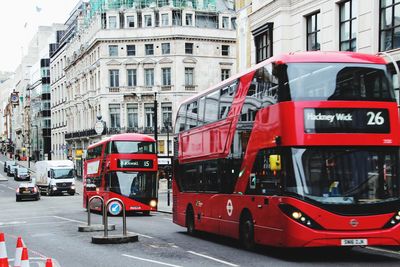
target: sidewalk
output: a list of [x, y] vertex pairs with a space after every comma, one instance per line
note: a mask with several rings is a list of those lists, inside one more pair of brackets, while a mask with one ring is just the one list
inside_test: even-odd
[[[166, 186], [166, 181], [161, 180], [159, 181], [158, 202], [158, 210], [159, 212], [168, 213], [172, 213], [172, 190], [170, 190], [169, 195], [169, 204], [168, 201], [168, 190]], [[83, 190], [82, 185], [83, 187], [82, 181], [80, 180], [76, 180], [77, 192], [82, 195]], [[36, 169], [35, 168], [35, 162], [31, 161], [29, 164], [30, 166], [29, 168], [31, 172], [35, 173]], [[25, 167], [28, 168], [28, 161], [17, 161], [17, 164]]]
[[[35, 163], [34, 161], [30, 161], [28, 164], [28, 161], [16, 161], [18, 165], [28, 168], [30, 170], [32, 171], [30, 172], [34, 172], [36, 171], [35, 167]], [[28, 166], [29, 164], [29, 168]]]

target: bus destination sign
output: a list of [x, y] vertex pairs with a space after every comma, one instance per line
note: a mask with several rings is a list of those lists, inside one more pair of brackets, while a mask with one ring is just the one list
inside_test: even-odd
[[153, 161], [151, 160], [130, 159], [118, 159], [117, 163], [117, 167], [120, 168], [153, 168]]
[[390, 133], [389, 114], [388, 109], [363, 108], [304, 108], [304, 119], [305, 133]]

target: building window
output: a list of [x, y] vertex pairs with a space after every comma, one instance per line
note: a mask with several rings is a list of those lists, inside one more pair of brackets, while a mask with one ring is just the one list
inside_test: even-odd
[[193, 54], [193, 43], [185, 43], [185, 54]]
[[134, 28], [135, 26], [135, 17], [133, 16], [127, 16], [126, 21], [127, 19], [127, 26], [130, 28]]
[[109, 86], [112, 87], [119, 87], [119, 70], [109, 70]]
[[340, 33], [339, 37], [340, 47], [339, 49], [342, 51], [356, 51], [356, 31], [357, 33], [356, 26], [356, 3], [352, 0], [340, 3]]
[[145, 55], [154, 55], [154, 45], [152, 44], [145, 44]]
[[221, 48], [221, 52], [222, 56], [229, 56], [229, 45], [222, 45]]
[[229, 78], [230, 76], [231, 70], [229, 69], [222, 69], [221, 72], [221, 81], [222, 81]]
[[229, 17], [222, 17], [222, 28], [224, 29], [228, 29], [229, 27]]
[[173, 20], [172, 22], [174, 26], [181, 26], [182, 24], [181, 10], [173, 10], [172, 13], [172, 20]]
[[400, 1], [389, 0], [383, 1], [385, 0], [380, 0], [380, 5], [381, 7], [380, 12], [381, 16], [380, 21], [380, 51], [384, 51], [394, 49], [400, 47], [400, 19], [399, 21], [400, 13]]
[[129, 128], [138, 127], [138, 105], [136, 104], [127, 104], [127, 116], [128, 126]]
[[126, 47], [127, 51], [127, 55], [130, 56], [135, 56], [136, 52], [135, 45], [127, 45]]
[[256, 53], [256, 63], [258, 63], [268, 58], [272, 57], [273, 53], [272, 47], [273, 39], [272, 32], [273, 34], [273, 23], [268, 23], [252, 32], [254, 38]]
[[170, 43], [162, 43], [161, 46], [162, 50], [162, 54], [164, 55], [166, 54], [170, 54]]
[[144, 15], [144, 26], [147, 27], [151, 27], [152, 25], [152, 19], [151, 15]]
[[116, 29], [117, 27], [117, 17], [115, 16], [109, 16], [109, 29]]
[[111, 104], [109, 105], [110, 123], [110, 127], [113, 128], [119, 128], [120, 126], [120, 105], [118, 104]]
[[136, 69], [128, 69], [127, 72], [127, 83], [129, 87], [132, 87], [137, 85], [137, 73]]
[[307, 21], [307, 51], [313, 51], [320, 50], [320, 13], [318, 12], [306, 17]]
[[186, 20], [185, 19], [186, 23], [186, 26], [193, 26], [193, 14], [186, 14], [185, 18]]
[[185, 68], [185, 84], [186, 86], [190, 86], [194, 85], [194, 68]]
[[152, 104], [145, 104], [145, 127], [152, 127], [154, 126], [153, 119], [154, 112], [154, 108]]
[[171, 68], [162, 68], [162, 85], [165, 86], [170, 86], [171, 84]]
[[118, 56], [118, 45], [109, 45], [109, 56]]
[[163, 103], [161, 104], [162, 114], [162, 126], [165, 127], [167, 125], [171, 126], [172, 122], [172, 103]]
[[169, 26], [169, 14], [161, 14], [161, 26]]
[[145, 74], [145, 85], [146, 87], [150, 87], [154, 86], [154, 69], [146, 69], [144, 70]]

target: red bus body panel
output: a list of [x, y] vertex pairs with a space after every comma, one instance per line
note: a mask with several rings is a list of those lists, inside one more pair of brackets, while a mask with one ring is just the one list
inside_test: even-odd
[[[111, 141], [134, 141], [155, 142], [155, 139], [147, 135], [130, 133], [125, 134], [118, 134], [110, 137], [95, 144], [90, 145], [88, 149], [92, 148], [99, 145], [103, 146], [102, 152], [102, 156], [98, 158], [85, 160], [84, 165], [84, 175], [83, 179], [84, 183], [83, 203], [83, 207], [87, 207], [87, 201], [94, 196], [101, 196], [105, 202], [112, 198], [118, 198], [124, 203], [126, 211], [156, 211], [158, 207], [152, 207], [150, 206], [120, 194], [105, 190], [105, 174], [109, 171], [114, 171], [157, 172], [158, 168], [157, 154], [111, 154], [105, 155], [104, 150], [107, 143]], [[131, 159], [150, 160], [154, 163], [152, 168], [121, 168], [116, 165], [119, 159]], [[98, 177], [101, 176], [101, 183], [99, 187], [97, 187], [95, 191], [86, 191], [86, 179], [91, 178]], [[97, 172], [88, 174], [88, 165], [95, 162], [98, 167]], [[94, 199], [95, 209], [99, 210], [100, 209], [98, 201]]]
[[[295, 198], [282, 196], [244, 195], [249, 181], [250, 172], [258, 151], [262, 147], [276, 147], [276, 137], [280, 137], [281, 146], [384, 146], [399, 147], [399, 114], [396, 102], [342, 101], [305, 101], [293, 102], [289, 101], [269, 106], [257, 112], [238, 180], [233, 194], [197, 193], [180, 192], [175, 178], [173, 182], [173, 222], [186, 227], [186, 211], [189, 206], [193, 207], [196, 230], [205, 231], [239, 239], [239, 224], [242, 213], [247, 210], [252, 216], [254, 224], [254, 237], [257, 244], [284, 247], [304, 247], [341, 246], [341, 239], [368, 239], [368, 245], [400, 245], [400, 224], [388, 229], [382, 229], [395, 213], [364, 216], [344, 216], [336, 214]], [[188, 130], [178, 134], [179, 151], [177, 160], [180, 164], [222, 158], [228, 156], [240, 113], [250, 84], [256, 69], [272, 62], [279, 64], [295, 62], [330, 62], [386, 64], [385, 60], [376, 56], [357, 53], [308, 52], [289, 54], [271, 58], [257, 65], [247, 72], [239, 74], [228, 80], [241, 79], [228, 117], [221, 121]], [[385, 134], [347, 133], [305, 133], [304, 128], [304, 108], [355, 108], [380, 108], [389, 110], [390, 132]], [[322, 226], [325, 230], [315, 230], [300, 224], [283, 213], [279, 207], [280, 204], [289, 204], [301, 210]], [[204, 95], [225, 83], [223, 82], [202, 93]], [[358, 220], [357, 229], [351, 225], [350, 219]], [[196, 98], [192, 97], [185, 104]]]

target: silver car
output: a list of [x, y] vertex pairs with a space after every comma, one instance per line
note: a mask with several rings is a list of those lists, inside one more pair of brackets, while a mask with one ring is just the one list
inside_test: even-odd
[[8, 166], [12, 165], [16, 165], [17, 164], [16, 161], [12, 161], [8, 160], [9, 161], [5, 161], [4, 166], [4, 172], [8, 172]]
[[24, 167], [20, 167], [16, 168], [14, 175], [14, 180], [17, 181], [30, 181], [30, 173], [28, 169]]
[[14, 176], [15, 171], [18, 167], [18, 165], [8, 165], [7, 170], [7, 176]]

